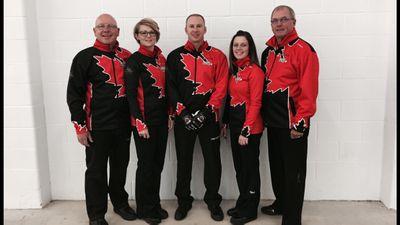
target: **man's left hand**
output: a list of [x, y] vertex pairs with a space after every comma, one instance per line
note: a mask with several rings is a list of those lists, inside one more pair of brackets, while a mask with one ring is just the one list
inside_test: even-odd
[[296, 139], [301, 138], [304, 134], [301, 132], [299, 132], [293, 129], [292, 128], [290, 133], [291, 139]]

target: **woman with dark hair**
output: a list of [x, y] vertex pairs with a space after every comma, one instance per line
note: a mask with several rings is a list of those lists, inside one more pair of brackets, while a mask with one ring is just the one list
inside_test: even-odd
[[240, 195], [236, 203], [235, 207], [228, 210], [227, 214], [232, 216], [230, 222], [233, 224], [244, 224], [257, 218], [257, 214], [260, 195], [259, 150], [260, 140], [264, 128], [260, 111], [261, 106], [264, 77], [263, 72], [259, 66], [256, 48], [252, 36], [248, 32], [239, 30], [233, 37], [230, 43], [229, 53], [230, 69], [230, 74], [228, 92], [223, 120], [223, 126], [221, 130], [222, 136], [226, 137], [226, 131], [229, 124], [232, 153]]
[[161, 220], [168, 217], [168, 212], [161, 208], [159, 195], [161, 175], [163, 168], [166, 150], [168, 133], [168, 128], [171, 129], [173, 124], [171, 119], [168, 115], [168, 107], [165, 88], [165, 66], [166, 60], [161, 51], [155, 44], [159, 40], [160, 36], [158, 24], [153, 20], [148, 17], [139, 21], [135, 26], [133, 32], [134, 37], [140, 46], [138, 50], [130, 56], [126, 63], [125, 74], [126, 93], [130, 108], [132, 126], [136, 127], [133, 132], [138, 160], [136, 173], [135, 192], [138, 217], [150, 224], [159, 224]]

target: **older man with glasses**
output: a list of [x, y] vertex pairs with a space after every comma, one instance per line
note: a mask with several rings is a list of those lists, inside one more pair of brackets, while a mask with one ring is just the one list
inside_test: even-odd
[[[107, 211], [108, 193], [115, 211], [125, 220], [136, 220], [136, 212], [128, 205], [128, 194], [125, 190], [126, 174], [129, 161], [129, 150], [131, 137], [130, 116], [127, 98], [125, 93], [124, 72], [124, 65], [131, 53], [119, 46], [117, 39], [119, 32], [116, 20], [110, 14], [102, 14], [96, 20], [93, 30], [96, 40], [93, 46], [80, 51], [73, 60], [69, 77], [67, 92], [67, 101], [79, 143], [86, 147], [86, 154], [85, 191], [87, 212], [91, 225], [108, 225], [104, 217]], [[109, 159], [110, 177], [108, 181], [107, 177], [107, 163]]]
[[272, 185], [276, 199], [273, 204], [261, 208], [262, 212], [269, 215], [277, 215], [282, 214], [282, 225], [301, 225], [301, 217], [304, 195], [307, 160], [307, 141], [310, 125], [310, 118], [316, 113], [316, 101], [318, 90], [318, 82], [319, 64], [317, 55], [314, 49], [310, 44], [298, 37], [295, 27], [296, 22], [294, 10], [288, 6], [282, 5], [274, 9], [271, 16], [271, 25], [274, 36], [267, 41], [267, 47], [262, 54], [261, 65], [265, 75], [265, 84], [262, 107], [262, 114], [267, 131], [268, 148]]

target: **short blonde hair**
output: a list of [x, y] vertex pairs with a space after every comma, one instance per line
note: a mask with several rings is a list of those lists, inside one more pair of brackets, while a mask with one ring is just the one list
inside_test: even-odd
[[[139, 30], [141, 25], [145, 25], [151, 28], [156, 34], [156, 41], [158, 41], [160, 37], [160, 33], [158, 24], [157, 23], [157, 22], [150, 18], [144, 18], [137, 23], [134, 28], [133, 33], [137, 35], [139, 34]], [[134, 36], [137, 42], [140, 44], [139, 40]]]

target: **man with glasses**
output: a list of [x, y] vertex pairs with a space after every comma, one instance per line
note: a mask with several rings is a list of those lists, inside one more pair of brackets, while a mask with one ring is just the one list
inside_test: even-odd
[[220, 204], [222, 197], [218, 192], [220, 184], [221, 176], [220, 141], [219, 136], [220, 132], [218, 120], [220, 107], [227, 91], [228, 75], [228, 66], [226, 56], [220, 50], [210, 46], [204, 39], [206, 29], [204, 17], [198, 14], [192, 14], [187, 17], [185, 31], [188, 36], [188, 40], [185, 45], [174, 50], [168, 55], [166, 68], [168, 97], [177, 115], [174, 128], [177, 159], [177, 180], [175, 193], [178, 199], [178, 207], [175, 213], [175, 220], [183, 220], [192, 206], [193, 199], [190, 188], [194, 145], [197, 135], [199, 138], [204, 159], [204, 183], [206, 187], [204, 198], [213, 219], [220, 222], [224, 216]]
[[319, 64], [317, 55], [313, 47], [305, 41], [299, 38], [295, 29], [296, 20], [294, 10], [288, 6], [281, 5], [273, 9], [271, 17], [271, 25], [274, 36], [267, 41], [267, 47], [262, 54], [261, 65], [265, 75], [265, 87], [263, 95], [262, 114], [267, 131], [268, 149], [272, 185], [276, 199], [272, 205], [262, 207], [261, 211], [268, 215], [282, 215], [282, 225], [301, 225], [301, 217], [304, 195], [307, 160], [307, 141], [310, 125], [310, 118], [316, 113], [316, 101], [318, 90], [318, 82]]
[[[129, 107], [125, 93], [124, 74], [124, 63], [132, 53], [120, 47], [118, 42], [119, 30], [115, 19], [110, 15], [102, 13], [96, 20], [93, 30], [96, 40], [93, 46], [80, 51], [73, 60], [70, 73], [67, 90], [67, 101], [79, 143], [85, 146], [86, 153], [85, 191], [87, 212], [91, 225], [108, 225], [104, 217], [107, 211], [108, 193], [114, 208], [114, 211], [126, 220], [136, 220], [136, 212], [128, 205], [128, 193], [124, 190], [127, 168], [129, 161], [129, 151], [131, 135]], [[107, 163], [109, 159], [110, 180], [107, 180]]]

